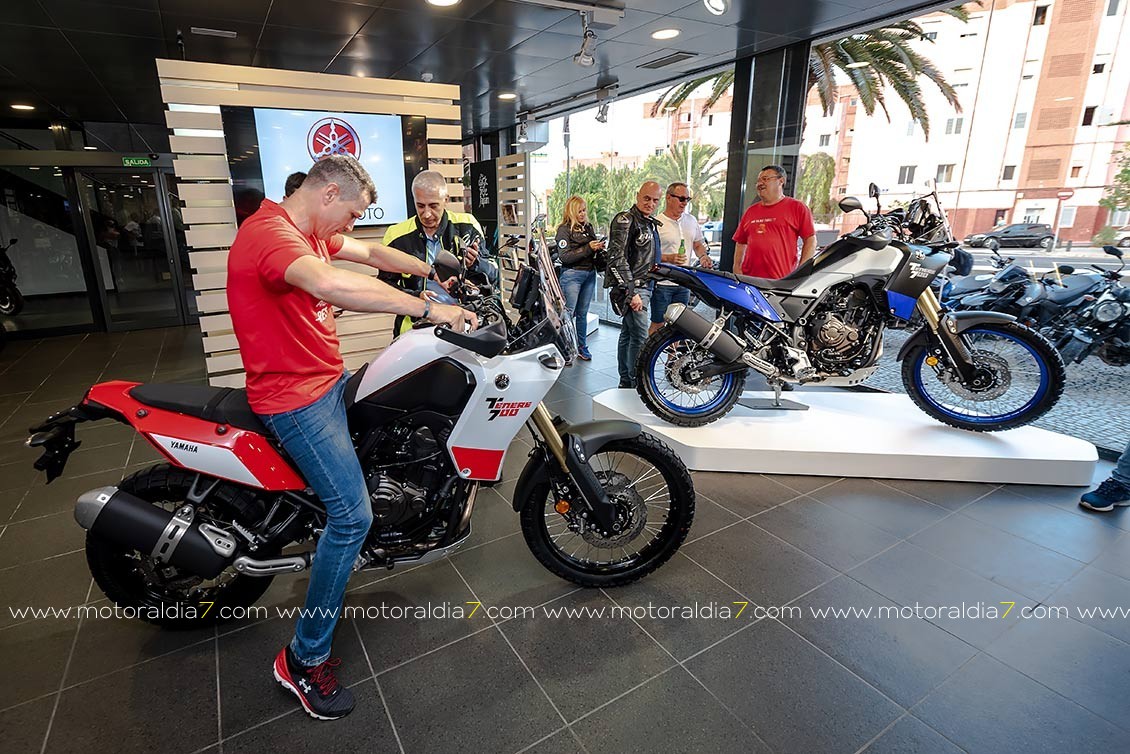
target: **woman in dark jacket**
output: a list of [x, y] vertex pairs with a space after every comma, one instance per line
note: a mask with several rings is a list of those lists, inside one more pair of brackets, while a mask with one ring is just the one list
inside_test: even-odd
[[591, 355], [587, 347], [587, 318], [596, 283], [596, 272], [593, 262], [594, 253], [604, 249], [604, 242], [598, 239], [587, 217], [587, 206], [583, 198], [574, 194], [565, 202], [564, 217], [556, 232], [557, 255], [563, 267], [560, 282], [569, 309], [575, 317], [580, 360], [591, 361]]

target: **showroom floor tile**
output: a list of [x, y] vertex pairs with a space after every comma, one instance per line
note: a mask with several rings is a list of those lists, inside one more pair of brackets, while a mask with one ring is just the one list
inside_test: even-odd
[[[540, 567], [527, 548], [509, 501], [530, 445], [523, 431], [507, 459], [502, 482], [481, 495], [470, 543], [453, 558], [417, 568], [362, 572], [352, 582], [346, 603], [374, 614], [342, 621], [333, 647], [359, 704], [351, 717], [333, 724], [311, 722], [270, 677], [270, 662], [294, 628], [287, 617], [230, 623], [209, 631], [169, 632], [125, 620], [32, 619], [13, 610], [108, 603], [90, 579], [72, 505], [76, 495], [151, 464], [157, 456], [127, 429], [113, 424], [85, 426], [65, 477], [49, 486], [29, 470], [35, 455], [21, 445], [30, 424], [76, 401], [90, 382], [121, 377], [203, 383], [205, 378], [199, 333], [185, 328], [11, 342], [0, 356], [0, 658], [0, 735], [5, 751], [238, 752], [359, 749], [381, 752], [772, 752], [1130, 751], [1130, 725], [1124, 712], [1130, 651], [1130, 617], [1094, 609], [1125, 607], [1130, 583], [1130, 517], [1087, 514], [1075, 505], [1081, 489], [912, 481], [702, 473], [694, 475], [699, 513], [686, 545], [664, 568], [641, 582], [609, 590], [581, 590]], [[589, 340], [595, 359], [567, 371], [546, 402], [573, 422], [592, 417], [591, 394], [616, 387], [616, 331], [604, 327]], [[457, 619], [380, 617], [380, 608], [474, 603], [500, 608], [531, 607], [533, 617], [496, 614]], [[301, 604], [306, 581], [277, 579], [261, 601], [272, 608]], [[990, 606], [1007, 617], [984, 618]]]

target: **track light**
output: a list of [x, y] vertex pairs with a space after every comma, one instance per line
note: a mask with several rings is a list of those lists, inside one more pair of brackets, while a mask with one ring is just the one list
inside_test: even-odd
[[598, 110], [595, 119], [600, 123], [607, 123], [609, 107], [609, 103], [603, 103], [598, 106]]
[[593, 52], [597, 43], [597, 39], [596, 35], [589, 26], [590, 15], [586, 12], [581, 10], [583, 33], [582, 43], [579, 51], [573, 58], [573, 62], [578, 65], [584, 67], [592, 67], [595, 63], [595, 58]]
[[520, 144], [525, 144], [528, 140], [528, 129], [527, 122], [523, 120], [523, 121], [519, 123], [518, 129], [517, 142]]

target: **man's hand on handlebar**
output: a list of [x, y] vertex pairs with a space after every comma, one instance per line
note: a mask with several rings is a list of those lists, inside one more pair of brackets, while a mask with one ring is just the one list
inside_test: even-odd
[[465, 267], [469, 268], [472, 267], [477, 261], [479, 253], [479, 242], [477, 239], [473, 244], [463, 247]]
[[429, 316], [428, 321], [437, 325], [446, 325], [456, 332], [461, 333], [467, 330], [466, 325], [470, 325], [470, 331], [478, 328], [478, 318], [476, 314], [460, 307], [451, 305], [441, 304], [433, 302]]

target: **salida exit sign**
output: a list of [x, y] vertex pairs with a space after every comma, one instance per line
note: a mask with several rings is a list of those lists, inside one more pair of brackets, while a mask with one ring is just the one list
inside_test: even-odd
[[122, 157], [122, 163], [124, 167], [137, 168], [147, 168], [152, 166], [152, 162], [150, 158], [146, 157]]

